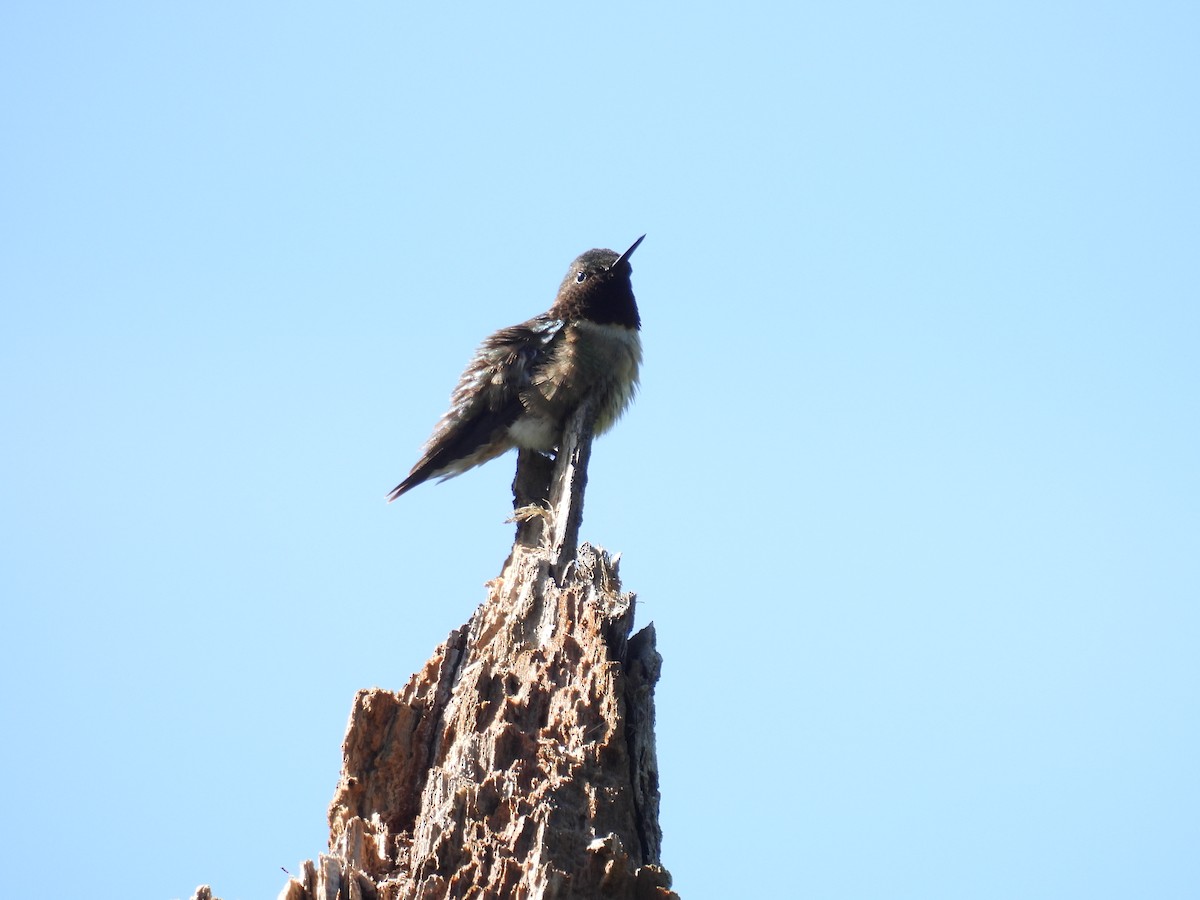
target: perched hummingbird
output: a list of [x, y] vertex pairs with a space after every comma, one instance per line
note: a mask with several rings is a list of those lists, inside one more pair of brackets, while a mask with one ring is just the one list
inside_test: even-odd
[[448, 479], [517, 447], [548, 453], [558, 448], [566, 421], [584, 399], [593, 396], [596, 413], [595, 435], [606, 431], [626, 409], [636, 390], [641, 359], [640, 319], [631, 284], [629, 258], [646, 236], [641, 236], [622, 255], [607, 249], [591, 249], [574, 260], [559, 288], [555, 302], [548, 311], [525, 322], [496, 332], [482, 343], [461, 376], [451, 396], [450, 410], [442, 416], [408, 476], [387, 495], [389, 502], [430, 478]]

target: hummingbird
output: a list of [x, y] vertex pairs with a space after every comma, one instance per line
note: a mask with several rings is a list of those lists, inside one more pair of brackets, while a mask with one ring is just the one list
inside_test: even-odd
[[585, 399], [591, 398], [596, 412], [595, 435], [608, 431], [625, 410], [636, 392], [642, 355], [639, 314], [632, 288], [630, 257], [644, 239], [644, 234], [622, 253], [595, 248], [580, 255], [572, 263], [548, 312], [494, 333], [479, 346], [452, 392], [449, 409], [440, 419], [408, 476], [387, 495], [388, 503], [430, 478], [446, 480], [517, 447], [548, 454], [557, 450], [566, 421]]

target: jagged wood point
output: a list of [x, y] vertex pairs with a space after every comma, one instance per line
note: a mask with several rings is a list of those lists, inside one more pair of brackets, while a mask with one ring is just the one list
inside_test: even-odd
[[588, 544], [577, 546], [592, 437], [592, 411], [585, 406], [570, 418], [556, 460], [521, 451], [513, 486], [517, 536], [501, 575], [487, 584], [488, 596], [465, 625], [455, 630], [401, 691], [360, 690], [355, 698], [343, 747], [343, 768], [329, 812], [330, 849], [287, 882], [278, 900], [433, 900], [439, 898], [578, 900], [585, 898], [678, 899], [660, 859], [659, 795], [654, 730], [654, 691], [661, 665], [652, 624], [633, 634], [635, 594], [621, 591], [617, 559]]

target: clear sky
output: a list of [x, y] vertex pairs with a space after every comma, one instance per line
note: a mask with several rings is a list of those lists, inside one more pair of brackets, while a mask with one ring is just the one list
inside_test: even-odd
[[1193, 898], [1200, 894], [1200, 8], [1191, 3], [1009, 3], [607, 4], [7, 3], [0, 13], [0, 298], [0, 533], [5, 891], [17, 897], [82, 883], [98, 898], [184, 898], [205, 881], [225, 900], [273, 898], [299, 861], [323, 851], [347, 713], [359, 687], [399, 688], [480, 601], [508, 552], [512, 456], [385, 506], [384, 495], [408, 471], [478, 340], [544, 310], [575, 255], [649, 234], [633, 260], [646, 352], [641, 395], [621, 424], [595, 446], [583, 537], [623, 554], [622, 571], [666, 658], [657, 702], [666, 862], [684, 898]]

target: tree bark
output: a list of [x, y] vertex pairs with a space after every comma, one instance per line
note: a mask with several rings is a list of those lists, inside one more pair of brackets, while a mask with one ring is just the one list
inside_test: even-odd
[[329, 811], [330, 850], [285, 885], [279, 900], [431, 900], [435, 898], [523, 898], [527, 900], [570, 900], [574, 898], [678, 898], [660, 861], [659, 794], [654, 732], [654, 691], [661, 665], [652, 624], [633, 635], [635, 595], [621, 592], [617, 559], [588, 544], [576, 548], [591, 439], [591, 413], [584, 408], [569, 423], [555, 463], [533, 453], [520, 453], [514, 489], [518, 538], [500, 576], [487, 584], [487, 598], [464, 626], [456, 629], [401, 691], [361, 690], [355, 698], [344, 743], [343, 770]]

